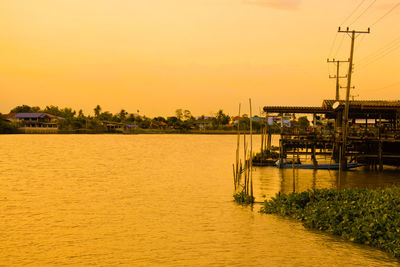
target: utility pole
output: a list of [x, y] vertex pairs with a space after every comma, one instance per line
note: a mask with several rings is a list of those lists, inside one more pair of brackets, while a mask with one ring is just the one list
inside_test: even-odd
[[358, 31], [352, 30], [350, 31], [348, 26], [346, 30], [341, 30], [340, 26], [337, 32], [341, 33], [345, 33], [349, 34], [351, 33], [351, 43], [349, 63], [349, 67], [347, 76], [347, 80], [346, 97], [344, 115], [343, 119], [342, 134], [343, 132], [342, 141], [342, 150], [341, 148], [342, 156], [342, 162], [340, 162], [342, 171], [347, 169], [346, 147], [347, 145], [348, 122], [349, 108], [349, 102], [351, 83], [352, 72], [353, 62], [354, 44], [356, 36], [356, 32], [358, 34], [370, 33], [370, 28], [368, 28], [368, 31]]
[[347, 78], [347, 75], [343, 76], [341, 76], [339, 75], [340, 65], [341, 63], [345, 63], [349, 62], [349, 60], [343, 61], [345, 60], [338, 60], [332, 59], [331, 61], [328, 57], [327, 62], [328, 63], [335, 63], [336, 65], [337, 71], [335, 76], [333, 76], [329, 75], [329, 78], [336, 78], [336, 95], [335, 100], [339, 100], [340, 99], [339, 94], [339, 87], [340, 89], [339, 80], [341, 78]]

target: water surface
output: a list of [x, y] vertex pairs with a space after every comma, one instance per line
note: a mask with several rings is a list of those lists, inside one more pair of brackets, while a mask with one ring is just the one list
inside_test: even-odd
[[[70, 265], [77, 266], [102, 265], [171, 266], [309, 266], [352, 266], [356, 265], [373, 266], [397, 266], [398, 262], [382, 251], [348, 242], [320, 232], [307, 230], [298, 222], [280, 216], [259, 214], [259, 206], [252, 208], [239, 206], [232, 201], [232, 166], [236, 141], [236, 136], [186, 135], [1, 135], [0, 178], [0, 265]], [[281, 170], [274, 168], [257, 168], [254, 173], [256, 200], [261, 201], [264, 195], [269, 197], [280, 191], [284, 192], [301, 191], [310, 188], [335, 187], [338, 183], [337, 172], [302, 170]], [[349, 172], [339, 180], [339, 186], [383, 186], [398, 183], [398, 172], [392, 169], [381, 174], [374, 172]], [[259, 143], [256, 137], [254, 146], [258, 147]]]

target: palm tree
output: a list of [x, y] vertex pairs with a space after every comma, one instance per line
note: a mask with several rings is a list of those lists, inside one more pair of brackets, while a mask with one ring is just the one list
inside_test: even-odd
[[122, 108], [119, 114], [119, 119], [122, 121], [120, 122], [125, 121], [126, 117], [126, 115], [129, 113], [127, 112], [123, 109]]
[[97, 105], [94, 109], [95, 117], [98, 118], [101, 112], [102, 108], [101, 109], [100, 105]]

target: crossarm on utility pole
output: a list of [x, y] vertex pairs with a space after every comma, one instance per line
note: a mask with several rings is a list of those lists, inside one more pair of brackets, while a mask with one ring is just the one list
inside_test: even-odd
[[339, 100], [340, 98], [339, 94], [339, 90], [340, 86], [339, 81], [340, 78], [347, 78], [347, 75], [343, 76], [340, 76], [340, 64], [343, 63], [347, 63], [350, 61], [348, 60], [338, 60], [332, 59], [331, 61], [328, 57], [327, 62], [328, 63], [335, 63], [336, 65], [337, 71], [335, 76], [333, 76], [329, 75], [329, 78], [335, 78], [336, 80], [336, 93], [335, 100]]

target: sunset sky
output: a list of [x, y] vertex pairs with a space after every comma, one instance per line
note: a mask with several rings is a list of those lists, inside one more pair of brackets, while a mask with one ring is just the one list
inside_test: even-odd
[[[149, 116], [172, 115], [177, 108], [190, 109], [194, 115], [210, 115], [221, 109], [232, 115], [237, 114], [237, 106], [240, 101], [247, 108], [248, 98], [252, 98], [255, 114], [263, 105], [321, 105], [323, 99], [335, 97], [335, 80], [327, 78], [329, 74], [334, 75], [334, 65], [325, 63], [327, 58], [345, 59], [349, 57], [350, 38], [345, 34], [336, 32], [339, 25], [360, 31], [371, 27], [371, 34], [363, 34], [356, 39], [354, 80], [356, 99], [400, 99], [400, 6], [392, 10], [397, 4], [396, 0], [218, 0], [42, 0], [0, 0], [0, 113], [8, 113], [11, 108], [23, 104], [43, 106], [49, 105], [66, 106], [92, 114], [95, 106], [99, 103], [105, 111], [118, 112], [121, 108]], [[347, 70], [347, 65], [343, 70], [343, 75]]]

